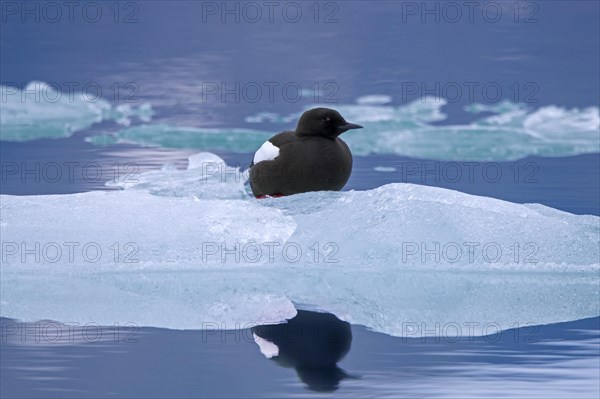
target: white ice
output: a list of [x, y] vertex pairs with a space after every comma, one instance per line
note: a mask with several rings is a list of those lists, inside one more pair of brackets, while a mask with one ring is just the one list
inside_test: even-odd
[[61, 91], [44, 82], [32, 81], [22, 90], [11, 86], [0, 86], [0, 94], [2, 98], [2, 107], [0, 107], [0, 139], [4, 141], [16, 141], [20, 142], [48, 138], [64, 138], [104, 120], [111, 120], [126, 126], [130, 124], [133, 117], [137, 117], [140, 121], [149, 122], [152, 115], [152, 110], [149, 104], [143, 104], [138, 107], [133, 107], [128, 104], [113, 106], [107, 101], [95, 95], [92, 89], [87, 93], [76, 91]]
[[[392, 335], [414, 335], [414, 328], [443, 328], [458, 325], [471, 334], [488, 334], [517, 325], [550, 323], [600, 315], [599, 217], [574, 215], [536, 204], [524, 205], [442, 189], [408, 184], [393, 184], [367, 191], [310, 193], [276, 199], [213, 199], [182, 190], [179, 196], [153, 193], [150, 176], [143, 177], [149, 185], [121, 191], [46, 196], [1, 196], [2, 274], [1, 316], [33, 321], [46, 318], [66, 322], [126, 323], [182, 329], [215, 327], [235, 328], [284, 320], [295, 316], [294, 305], [333, 312], [343, 319]], [[173, 174], [176, 185], [189, 178], [193, 168]], [[191, 162], [194, 167], [210, 159], [205, 153]], [[235, 194], [239, 183], [228, 182]], [[156, 175], [158, 182], [166, 176]]]

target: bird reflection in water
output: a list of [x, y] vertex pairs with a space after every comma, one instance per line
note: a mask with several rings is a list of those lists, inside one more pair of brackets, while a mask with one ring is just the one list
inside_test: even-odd
[[295, 369], [300, 379], [311, 389], [315, 391], [327, 392], [336, 390], [339, 386], [340, 381], [346, 378], [353, 378], [336, 365], [349, 351], [351, 346], [352, 336], [350, 324], [340, 320], [332, 314], [298, 310], [297, 315], [284, 324], [256, 326], [252, 328], [253, 337], [259, 347], [262, 354], [276, 362], [283, 367], [289, 367]]

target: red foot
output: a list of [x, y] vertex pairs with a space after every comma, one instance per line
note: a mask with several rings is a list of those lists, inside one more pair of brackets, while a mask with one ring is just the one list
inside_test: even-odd
[[277, 198], [285, 196], [282, 194], [274, 194], [272, 195], [265, 195], [257, 196], [256, 199], [274, 198]]

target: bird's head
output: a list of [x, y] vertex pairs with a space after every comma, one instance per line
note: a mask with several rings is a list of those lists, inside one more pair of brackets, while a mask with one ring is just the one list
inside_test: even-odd
[[341, 134], [349, 130], [362, 128], [362, 126], [360, 125], [348, 122], [342, 117], [338, 111], [327, 108], [314, 108], [303, 113], [300, 118], [296, 130], [296, 134], [301, 137], [310, 136], [320, 136], [335, 139]]

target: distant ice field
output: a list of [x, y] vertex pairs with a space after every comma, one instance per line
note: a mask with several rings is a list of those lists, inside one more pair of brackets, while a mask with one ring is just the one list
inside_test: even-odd
[[[515, 160], [530, 156], [564, 156], [600, 152], [600, 112], [597, 106], [569, 109], [556, 105], [533, 108], [520, 104], [504, 101], [489, 105], [473, 104], [466, 107], [466, 111], [476, 114], [484, 112], [494, 114], [463, 125], [437, 125], [447, 118], [442, 109], [448, 102], [440, 97], [425, 97], [410, 103], [397, 106], [389, 105], [393, 98], [383, 95], [370, 95], [357, 98], [354, 104], [334, 104], [349, 121], [364, 124], [365, 130], [345, 133], [343, 137], [356, 155], [391, 154], [438, 160], [491, 161]], [[37, 139], [66, 137], [102, 121], [113, 121], [129, 127], [115, 131], [91, 136], [87, 140], [98, 145], [107, 145], [121, 142], [170, 148], [195, 148], [205, 150], [225, 150], [237, 152], [253, 152], [274, 133], [293, 126], [301, 112], [288, 115], [266, 112], [261, 112], [245, 117], [247, 124], [270, 122], [274, 129], [265, 131], [233, 126], [226, 128], [203, 128], [151, 122], [153, 111], [149, 102], [135, 107], [127, 105], [113, 106], [106, 101], [81, 92], [63, 93], [44, 82], [30, 82], [23, 90], [8, 86], [1, 86], [0, 91], [4, 99], [1, 113], [2, 141], [28, 141]]]

